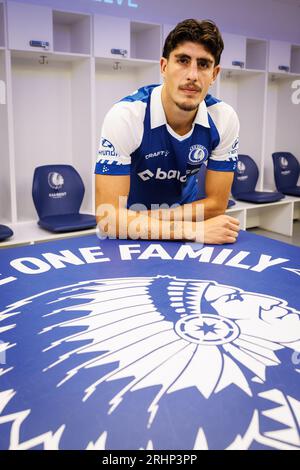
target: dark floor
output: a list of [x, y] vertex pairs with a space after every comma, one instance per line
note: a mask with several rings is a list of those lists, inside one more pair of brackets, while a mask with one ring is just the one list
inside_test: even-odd
[[300, 246], [300, 220], [298, 220], [294, 222], [293, 235], [294, 236], [290, 237], [271, 232], [257, 228], [249, 229], [246, 231], [260, 235], [261, 235], [281, 241], [290, 244], [297, 246]]

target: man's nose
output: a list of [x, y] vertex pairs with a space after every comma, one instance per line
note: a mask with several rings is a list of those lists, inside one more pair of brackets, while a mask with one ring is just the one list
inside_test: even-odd
[[192, 81], [197, 81], [198, 79], [198, 71], [197, 62], [191, 62], [188, 71], [188, 76], [187, 78]]

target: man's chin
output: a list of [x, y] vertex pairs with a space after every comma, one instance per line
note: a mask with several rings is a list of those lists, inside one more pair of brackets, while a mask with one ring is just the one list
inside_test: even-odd
[[198, 109], [199, 103], [181, 102], [175, 102], [176, 105], [180, 110], [188, 112], [194, 111]]

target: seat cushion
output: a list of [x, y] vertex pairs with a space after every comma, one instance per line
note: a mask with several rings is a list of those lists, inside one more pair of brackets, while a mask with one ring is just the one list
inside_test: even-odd
[[285, 197], [282, 193], [276, 192], [272, 192], [252, 191], [254, 192], [242, 193], [236, 194], [235, 197], [236, 199], [249, 202], [258, 203], [262, 203], [275, 202], [280, 200]]
[[47, 216], [39, 220], [38, 224], [43, 228], [49, 231], [57, 233], [63, 232], [67, 232], [81, 230], [92, 228], [96, 226], [96, 220], [94, 216], [89, 214], [82, 214], [66, 214], [55, 216]]
[[300, 186], [294, 186], [296, 187], [286, 188], [283, 190], [284, 194], [289, 195], [295, 196], [299, 196], [300, 198]]
[[2, 241], [12, 236], [13, 235], [13, 231], [8, 227], [4, 225], [0, 225], [0, 241]]

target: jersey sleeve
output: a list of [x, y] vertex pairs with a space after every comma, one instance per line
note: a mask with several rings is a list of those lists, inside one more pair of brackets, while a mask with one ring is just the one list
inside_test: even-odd
[[139, 146], [141, 142], [143, 133], [143, 124], [145, 109], [144, 103], [140, 102], [135, 103], [119, 102], [113, 106], [107, 114], [103, 123], [95, 170], [95, 174], [116, 175], [130, 175], [131, 155]]
[[218, 142], [212, 152], [208, 162], [207, 168], [211, 170], [220, 171], [235, 171], [237, 165], [238, 155], [239, 131], [240, 126], [238, 117], [232, 106], [226, 105], [218, 111], [216, 118], [219, 137]]

